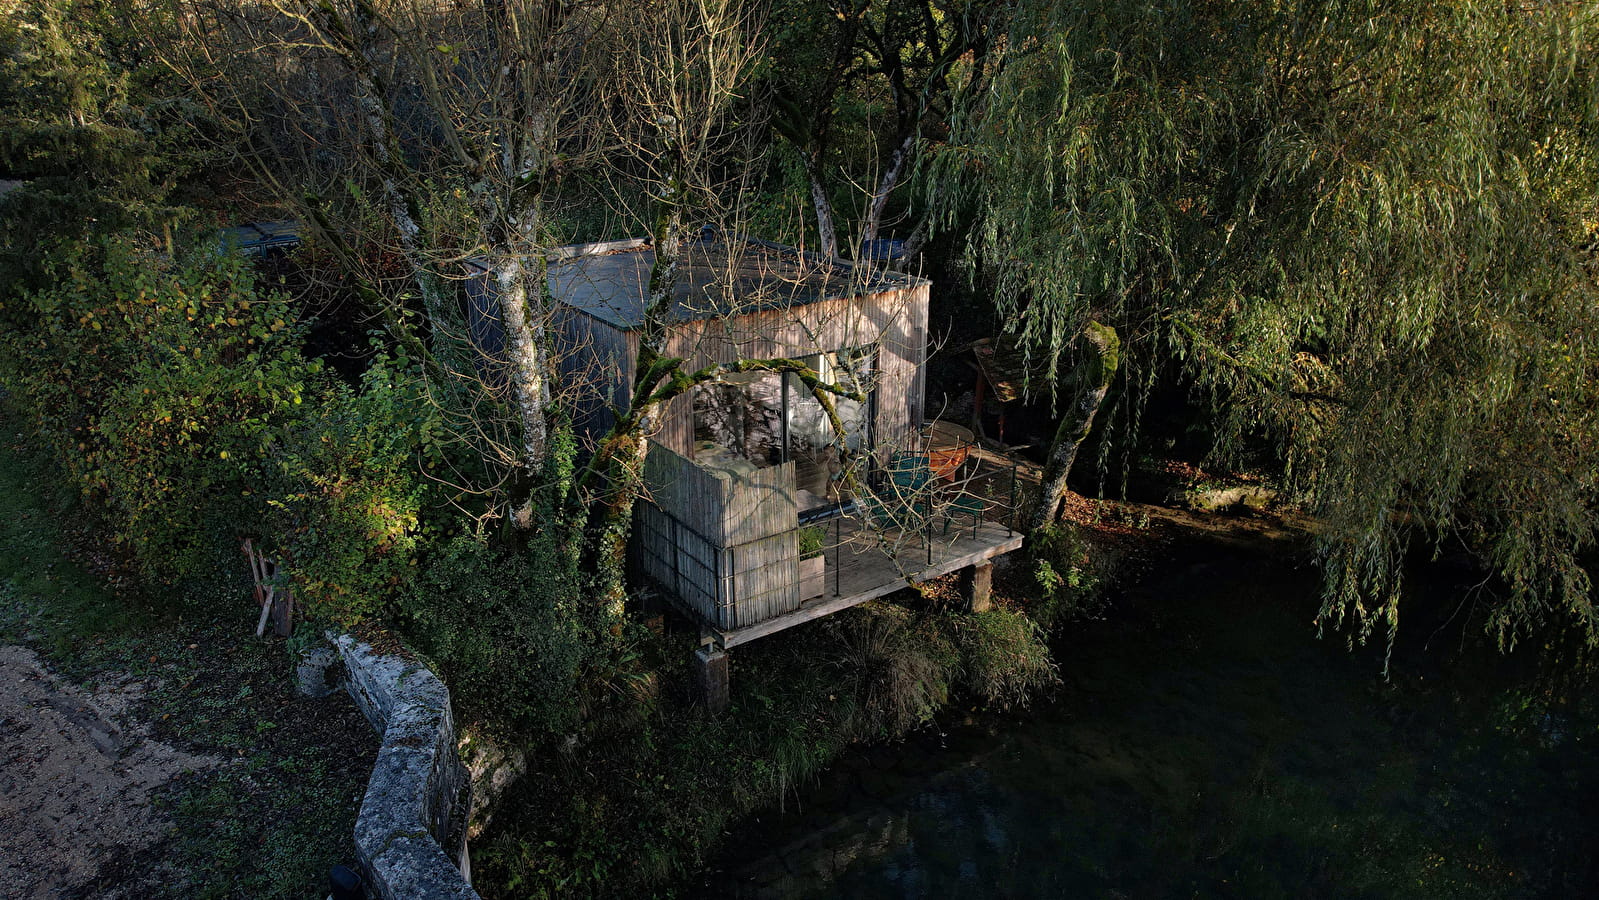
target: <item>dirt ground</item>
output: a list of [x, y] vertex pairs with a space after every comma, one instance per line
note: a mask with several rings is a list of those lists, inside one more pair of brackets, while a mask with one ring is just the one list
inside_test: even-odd
[[0, 861], [0, 896], [25, 900], [79, 896], [82, 887], [94, 881], [101, 866], [155, 844], [166, 833], [166, 817], [149, 802], [156, 791], [179, 774], [220, 766], [220, 758], [188, 754], [149, 738], [150, 727], [129, 714], [144, 689], [140, 682], [129, 677], [104, 679], [92, 694], [63, 681], [48, 669], [31, 649], [0, 645]]

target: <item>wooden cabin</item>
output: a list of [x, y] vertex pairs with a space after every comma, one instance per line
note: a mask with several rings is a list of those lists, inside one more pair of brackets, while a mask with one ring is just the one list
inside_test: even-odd
[[[965, 503], [968, 521], [935, 516], [929, 499], [915, 528], [900, 526], [885, 541], [862, 508], [883, 509], [869, 485], [881, 483], [890, 464], [924, 454], [924, 367], [927, 351], [929, 281], [901, 273], [828, 259], [785, 246], [708, 230], [687, 243], [675, 277], [675, 293], [663, 340], [667, 356], [684, 358], [686, 370], [741, 360], [798, 359], [826, 380], [864, 393], [865, 401], [837, 399], [844, 449], [821, 405], [793, 374], [757, 370], [705, 383], [664, 405], [653, 422], [644, 476], [648, 495], [637, 507], [632, 548], [633, 568], [704, 629], [701, 661], [713, 707], [726, 691], [725, 649], [941, 574], [976, 565], [1019, 545], [1020, 535]], [[562, 381], [580, 433], [592, 439], [604, 434], [631, 399], [654, 252], [647, 241], [635, 240], [563, 248], [551, 256], [547, 281], [557, 304], [553, 329]], [[818, 531], [826, 538], [820, 556], [815, 555]]]
[[[667, 355], [687, 359], [687, 369], [731, 361], [784, 358], [800, 360], [830, 380], [864, 389], [871, 396], [864, 406], [840, 400], [839, 411], [850, 428], [849, 447], [855, 454], [905, 442], [921, 424], [929, 281], [887, 270], [865, 270], [777, 244], [709, 232], [688, 244], [676, 275], [674, 305], [664, 344]], [[548, 268], [552, 295], [559, 301], [556, 328], [563, 382], [585, 386], [585, 396], [576, 397], [579, 430], [598, 435], [612, 424], [611, 409], [625, 408], [632, 388], [647, 284], [655, 254], [643, 240], [564, 248]], [[816, 469], [834, 442], [817, 403], [794, 378], [759, 372], [722, 380], [671, 402], [659, 415], [653, 440], [683, 457], [696, 460], [709, 449], [765, 466], [795, 461], [802, 490], [826, 488]]]

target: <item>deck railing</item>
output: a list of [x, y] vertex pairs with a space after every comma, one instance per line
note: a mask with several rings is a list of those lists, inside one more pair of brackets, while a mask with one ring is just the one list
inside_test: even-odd
[[[799, 529], [819, 525], [825, 529], [826, 586], [835, 597], [842, 593], [846, 554], [880, 552], [908, 576], [935, 563], [943, 548], [967, 533], [975, 539], [983, 522], [1005, 527], [1007, 536], [1016, 532], [1024, 499], [1016, 463], [1003, 465], [973, 457], [948, 473], [949, 477], [896, 478], [887, 470], [875, 485], [828, 520], [724, 547], [653, 503], [640, 503], [635, 544], [648, 575], [713, 628], [730, 631], [796, 610], [807, 598], [801, 596]], [[910, 457], [909, 466], [925, 465]]]

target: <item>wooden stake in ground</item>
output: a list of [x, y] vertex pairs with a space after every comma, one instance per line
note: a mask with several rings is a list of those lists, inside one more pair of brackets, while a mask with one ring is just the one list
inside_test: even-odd
[[256, 549], [252, 539], [246, 538], [241, 545], [250, 563], [255, 597], [261, 609], [255, 633], [258, 638], [264, 636], [266, 625], [269, 619], [276, 619], [275, 632], [281, 636], [288, 636], [292, 630], [293, 604], [293, 588], [286, 588], [280, 597], [275, 583], [281, 570], [280, 566]]

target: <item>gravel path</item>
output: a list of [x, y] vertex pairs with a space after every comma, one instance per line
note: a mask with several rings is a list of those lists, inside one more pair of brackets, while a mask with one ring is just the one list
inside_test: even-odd
[[165, 833], [165, 818], [149, 804], [153, 793], [177, 775], [220, 765], [217, 758], [188, 754], [147, 738], [148, 726], [132, 718], [129, 712], [144, 686], [132, 678], [112, 679], [92, 694], [59, 679], [31, 649], [5, 645], [0, 648], [0, 861], [0, 897], [33, 900], [81, 896], [80, 889], [94, 880], [102, 865], [154, 844]]

